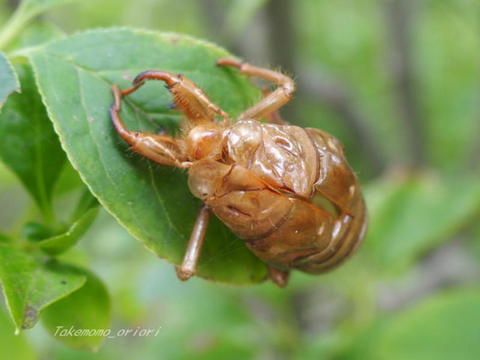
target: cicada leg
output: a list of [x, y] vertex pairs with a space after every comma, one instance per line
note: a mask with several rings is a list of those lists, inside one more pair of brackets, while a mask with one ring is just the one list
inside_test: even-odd
[[279, 72], [264, 68], [254, 66], [247, 63], [242, 63], [233, 59], [225, 58], [217, 60], [217, 65], [222, 66], [229, 66], [238, 68], [241, 73], [248, 76], [258, 77], [279, 85], [279, 87], [264, 98], [259, 102], [239, 115], [238, 120], [249, 119], [259, 120], [268, 116], [280, 108], [291, 100], [295, 87], [294, 81], [289, 77]]
[[168, 166], [173, 166], [181, 168], [187, 168], [191, 165], [187, 160], [177, 139], [173, 138], [169, 136], [143, 132], [131, 131], [125, 126], [120, 117], [121, 103], [122, 96], [133, 91], [129, 89], [123, 92], [117, 87], [113, 85], [114, 102], [111, 107], [110, 112], [111, 119], [114, 126], [119, 135], [130, 145], [132, 150], [147, 158], [152, 160], [160, 164]]
[[[266, 119], [268, 123], [270, 123], [280, 125], [289, 125], [288, 122], [283, 119], [280, 114], [278, 110], [276, 110], [268, 115]], [[262, 90], [263, 96], [264, 98], [270, 95], [271, 91], [267, 89], [264, 88], [260, 90]]]
[[213, 121], [216, 115], [224, 119], [228, 119], [228, 114], [212, 102], [208, 97], [197, 85], [180, 74], [175, 74], [164, 71], [160, 71], [150, 70], [137, 75], [133, 82], [132, 87], [122, 91], [122, 95], [127, 95], [136, 90], [145, 83], [146, 80], [160, 80], [166, 83], [168, 89], [173, 95], [175, 105], [184, 112], [188, 120], [195, 124], [199, 122], [209, 121]]
[[270, 280], [278, 286], [280, 287], [284, 287], [287, 285], [289, 277], [289, 271], [283, 271], [276, 268], [270, 265], [268, 265], [268, 276]]
[[189, 279], [193, 275], [195, 274], [198, 261], [206, 234], [207, 229], [211, 212], [208, 207], [204, 205], [201, 209], [197, 217], [188, 243], [186, 252], [181, 265], [175, 268], [179, 279], [184, 281]]

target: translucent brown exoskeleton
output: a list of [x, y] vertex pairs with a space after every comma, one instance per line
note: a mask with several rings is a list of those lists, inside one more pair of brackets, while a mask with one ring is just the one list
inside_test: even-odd
[[[279, 118], [277, 110], [291, 99], [295, 86], [294, 81], [282, 73], [229, 59], [219, 59], [216, 65], [236, 67], [243, 74], [264, 79], [279, 85], [274, 91], [265, 93], [263, 99], [234, 119], [210, 101], [206, 94], [192, 82], [182, 76], [163, 71], [147, 71], [138, 75], [130, 88], [122, 90], [113, 85], [114, 102], [111, 108], [111, 119], [119, 135], [139, 154], [162, 165], [177, 167], [188, 171], [190, 189], [193, 195], [203, 201], [204, 205], [199, 212], [182, 263], [177, 268], [178, 277], [184, 281], [194, 275], [209, 221], [212, 212], [246, 243], [247, 247], [268, 265], [270, 279], [282, 287], [287, 283], [290, 269], [295, 269], [314, 274], [325, 272], [337, 266], [348, 258], [360, 244], [366, 229], [366, 209], [357, 178], [345, 159], [342, 146], [334, 137], [320, 130], [289, 125]], [[149, 79], [164, 81], [173, 96], [176, 106], [185, 113], [186, 120], [183, 125], [181, 135], [176, 137], [131, 131], [126, 128], [120, 118], [121, 98], [136, 90]]]

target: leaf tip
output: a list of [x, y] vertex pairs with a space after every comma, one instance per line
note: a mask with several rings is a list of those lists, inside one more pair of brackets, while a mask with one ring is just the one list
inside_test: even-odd
[[27, 329], [31, 328], [35, 325], [38, 320], [38, 310], [31, 306], [27, 305], [25, 309], [24, 317], [22, 323], [22, 329]]

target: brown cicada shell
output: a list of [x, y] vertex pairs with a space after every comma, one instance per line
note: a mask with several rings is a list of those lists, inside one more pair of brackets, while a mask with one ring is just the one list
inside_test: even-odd
[[[243, 74], [262, 78], [280, 85], [275, 91], [266, 94], [260, 102], [245, 111], [234, 121], [208, 98], [195, 84], [182, 76], [162, 71], [147, 71], [137, 76], [132, 87], [122, 91], [113, 86], [115, 100], [111, 110], [111, 118], [118, 133], [137, 153], [163, 165], [173, 166], [188, 170], [190, 189], [193, 195], [204, 202], [193, 229], [183, 262], [177, 269], [178, 278], [186, 280], [194, 274], [208, 224], [211, 211], [243, 240], [251, 251], [268, 264], [270, 279], [281, 286], [286, 284], [290, 270], [295, 269], [314, 274], [325, 272], [345, 261], [356, 249], [364, 236], [366, 227], [366, 211], [358, 180], [346, 161], [341, 144], [332, 136], [320, 130], [289, 125], [281, 120], [276, 111], [290, 100], [294, 89], [294, 81], [281, 73], [228, 59], [220, 59], [217, 64], [221, 66], [234, 66]], [[128, 131], [119, 117], [122, 97], [136, 90], [148, 79], [162, 80], [166, 83], [177, 105], [187, 115], [182, 136], [175, 138], [165, 135]], [[268, 123], [259, 122], [264, 118], [270, 119]]]

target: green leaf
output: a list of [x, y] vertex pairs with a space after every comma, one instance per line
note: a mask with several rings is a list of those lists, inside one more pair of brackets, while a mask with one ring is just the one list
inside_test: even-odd
[[52, 261], [44, 261], [24, 252], [4, 244], [0, 244], [0, 278], [8, 307], [17, 330], [30, 328], [34, 326], [40, 313], [43, 309], [81, 287], [85, 283], [86, 277], [75, 268]]
[[21, 65], [16, 67], [21, 80], [22, 88], [22, 94], [13, 94], [4, 107], [0, 117], [0, 157], [3, 161], [20, 179], [47, 218], [51, 218], [51, 200], [53, 188], [65, 162], [66, 158], [46, 112], [36, 88], [31, 70], [27, 65]]
[[416, 360], [469, 359], [476, 359], [480, 357], [479, 327], [480, 319], [480, 289], [459, 290], [442, 294], [431, 298], [412, 308], [397, 314], [390, 321], [388, 326], [384, 328], [374, 343], [374, 359], [387, 359], [391, 360], [402, 359]]
[[21, 235], [28, 240], [36, 243], [41, 250], [50, 255], [57, 255], [64, 252], [76, 244], [90, 227], [95, 219], [99, 209], [98, 202], [86, 188], [80, 198], [73, 214], [71, 222], [65, 227], [60, 230], [55, 229], [36, 222], [29, 222], [25, 224]]
[[84, 190], [73, 213], [72, 219], [68, 226], [62, 227], [60, 230], [46, 226], [42, 224], [34, 222], [29, 222], [25, 224], [21, 235], [28, 240], [36, 243], [41, 250], [50, 255], [57, 255], [64, 252], [76, 244], [90, 227], [95, 219], [99, 209], [98, 202], [87, 189]]
[[373, 184], [366, 188], [366, 196], [370, 213], [369, 228], [362, 251], [372, 258], [374, 263], [386, 271], [392, 271], [403, 269], [426, 251], [440, 244], [451, 236], [463, 226], [471, 220], [480, 209], [480, 184], [476, 178], [452, 179], [443, 179], [427, 174], [419, 174], [411, 177], [406, 176], [387, 179]]
[[74, 169], [69, 161], [67, 161], [56, 183], [53, 196], [55, 197], [60, 196], [73, 191], [73, 190], [78, 189], [84, 187], [86, 188], [79, 175], [77, 171]]
[[30, 345], [23, 334], [15, 335], [15, 329], [7, 314], [4, 312], [2, 307], [0, 307], [0, 358], [3, 359], [28, 360], [33, 360], [37, 358]]
[[[47, 308], [42, 315], [42, 322], [50, 333], [58, 340], [66, 345], [76, 349], [84, 349], [94, 351], [98, 349], [105, 338], [110, 326], [111, 318], [111, 306], [109, 294], [103, 283], [92, 273], [84, 271], [87, 280], [84, 286], [78, 290]], [[104, 335], [97, 335], [101, 333]]]
[[[123, 88], [128, 87], [135, 75], [149, 69], [160, 69], [183, 74], [200, 85], [214, 102], [234, 116], [258, 99], [259, 91], [252, 87], [245, 78], [228, 69], [217, 68], [214, 63], [219, 57], [231, 56], [225, 51], [209, 43], [176, 34], [166, 34], [127, 29], [93, 30], [56, 41], [34, 52], [30, 56], [44, 101], [70, 160], [92, 192], [106, 209], [110, 212], [137, 238], [158, 255], [177, 264], [181, 261], [200, 203], [188, 191], [186, 174], [176, 169], [156, 165], [131, 153], [115, 132], [108, 115], [112, 99], [111, 85], [116, 84]], [[240, 284], [264, 281], [266, 270], [264, 264], [248, 251], [243, 242], [236, 237], [216, 219], [210, 224], [198, 270], [199, 276], [220, 281]], [[159, 82], [150, 82], [138, 92], [125, 100], [122, 115], [127, 126], [133, 129], [157, 132], [161, 127], [173, 128], [182, 120], [179, 114], [168, 109], [172, 97]]]
[[50, 255], [57, 255], [65, 251], [74, 246], [90, 227], [95, 219], [99, 209], [98, 207], [94, 207], [84, 213], [84, 214], [71, 224], [67, 231], [61, 234], [46, 239], [39, 242], [38, 245], [42, 250]]
[[0, 51], [0, 109], [1, 109], [7, 98], [12, 92], [20, 92], [20, 87], [18, 81], [17, 75], [12, 66], [4, 54]]

